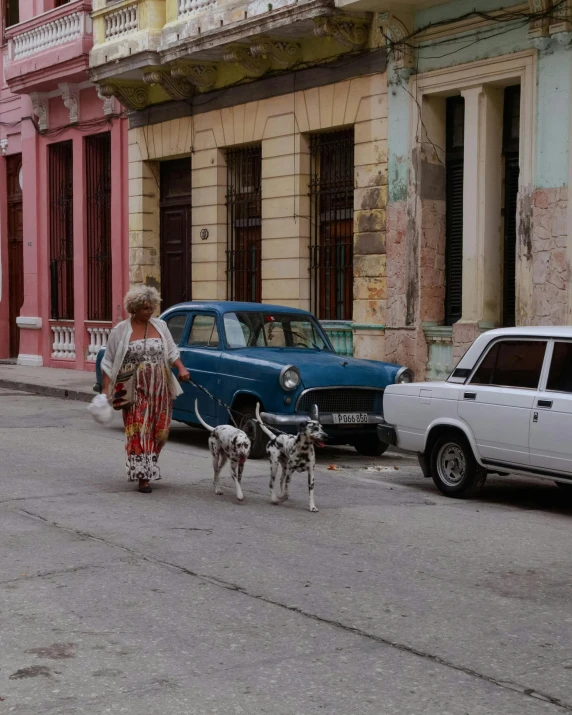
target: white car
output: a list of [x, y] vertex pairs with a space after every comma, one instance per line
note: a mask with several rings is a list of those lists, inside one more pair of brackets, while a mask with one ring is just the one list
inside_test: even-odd
[[572, 492], [572, 327], [541, 327], [492, 329], [478, 337], [446, 381], [389, 385], [384, 392], [384, 424], [378, 426], [379, 437], [383, 441], [417, 453], [425, 477], [431, 477], [441, 492], [452, 497], [472, 496], [482, 487], [488, 473], [525, 475], [547, 478]]

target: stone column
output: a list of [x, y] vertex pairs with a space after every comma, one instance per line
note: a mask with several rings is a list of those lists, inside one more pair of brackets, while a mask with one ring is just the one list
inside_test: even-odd
[[[353, 308], [354, 336], [354, 355], [361, 358], [380, 359], [384, 356], [384, 330], [386, 322], [387, 282], [385, 237], [386, 233], [387, 178], [387, 102], [386, 97], [356, 119], [355, 127], [354, 174], [355, 178], [354, 205], [354, 299]], [[371, 182], [371, 168], [373, 164], [376, 168], [375, 179]]]
[[309, 254], [310, 207], [309, 190], [310, 159], [308, 138], [294, 131], [294, 116], [271, 117], [268, 121], [262, 146], [262, 296], [264, 302], [309, 309], [310, 297]]
[[147, 131], [147, 127], [129, 131], [128, 157], [129, 161], [129, 284], [145, 284], [160, 288], [159, 199], [159, 166], [155, 163], [146, 161], [147, 155], [142, 153], [147, 144], [141, 133]]
[[[227, 299], [226, 281], [227, 215], [226, 202], [227, 180], [227, 170], [224, 152], [210, 143], [195, 151], [192, 160], [192, 188], [193, 218], [192, 241], [192, 298], [202, 300], [223, 300]], [[201, 231], [208, 232], [208, 238], [201, 238]]]
[[128, 171], [134, 175], [140, 173], [134, 169], [129, 169], [127, 143], [128, 139], [127, 120], [121, 119], [114, 122], [111, 132], [111, 233], [112, 313], [111, 318], [114, 324], [120, 321], [123, 316], [123, 298], [129, 284], [128, 268], [129, 264], [129, 251], [127, 213], [125, 209], [128, 199]]
[[464, 90], [465, 108], [464, 182], [463, 193], [463, 269], [462, 318], [454, 325], [454, 359], [459, 358], [482, 329], [498, 325], [501, 314], [501, 217], [502, 175], [501, 168], [503, 121], [503, 101], [502, 90], [487, 86], [478, 86]]
[[[42, 352], [42, 322], [45, 331], [50, 332], [47, 318], [49, 314], [49, 300], [45, 299], [43, 308], [40, 301], [42, 277], [39, 273], [39, 261], [40, 249], [48, 252], [48, 236], [42, 236], [38, 230], [38, 218], [40, 214], [37, 173], [40, 140], [31, 122], [23, 122], [21, 131], [23, 172], [23, 210], [24, 302], [17, 322], [20, 328], [20, 341], [18, 364], [41, 367], [43, 363]], [[22, 115], [33, 115], [31, 103], [28, 96], [22, 96]], [[44, 295], [49, 296], [48, 275], [43, 281]]]

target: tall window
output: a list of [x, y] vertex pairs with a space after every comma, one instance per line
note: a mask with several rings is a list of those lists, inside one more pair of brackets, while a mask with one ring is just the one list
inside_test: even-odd
[[311, 307], [320, 320], [351, 320], [353, 305], [353, 204], [354, 182], [354, 134], [352, 129], [314, 135], [310, 137], [311, 160], [310, 194], [311, 202], [311, 264]]
[[503, 209], [504, 223], [503, 248], [503, 326], [508, 327], [515, 325], [516, 295], [516, 225], [519, 172], [520, 104], [520, 85], [506, 87], [504, 94], [504, 119], [503, 142], [504, 174], [504, 205]]
[[461, 318], [462, 312], [462, 274], [463, 252], [463, 182], [464, 160], [464, 100], [460, 95], [446, 99], [446, 264], [445, 268], [446, 276], [445, 324], [451, 325]]
[[260, 302], [262, 295], [261, 266], [261, 145], [256, 145], [227, 150], [227, 295], [229, 299], [252, 302]]
[[9, 27], [19, 23], [19, 0], [4, 0], [5, 23], [5, 27]]
[[50, 261], [51, 315], [52, 319], [74, 319], [73, 270], [73, 157], [71, 140], [49, 145], [48, 150], [49, 194], [49, 225]]
[[85, 138], [86, 172], [86, 223], [87, 255], [87, 320], [112, 321], [111, 282], [111, 140], [109, 131]]
[[69, 3], [70, 0], [55, 0], [54, 7], [59, 7]]

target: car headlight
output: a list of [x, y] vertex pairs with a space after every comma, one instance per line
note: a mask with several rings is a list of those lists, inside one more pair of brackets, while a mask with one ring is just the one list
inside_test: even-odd
[[293, 390], [297, 388], [301, 381], [300, 373], [296, 367], [292, 366], [287, 366], [281, 371], [280, 376], [280, 384], [283, 389], [289, 391]]
[[410, 369], [406, 368], [407, 367], [403, 367], [396, 373], [395, 384], [407, 384], [413, 382], [413, 375]]

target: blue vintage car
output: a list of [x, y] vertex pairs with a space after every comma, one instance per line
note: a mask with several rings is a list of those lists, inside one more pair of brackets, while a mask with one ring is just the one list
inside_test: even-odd
[[[182, 361], [189, 370], [192, 378], [234, 411], [236, 423], [250, 435], [253, 444], [251, 457], [258, 458], [264, 455], [266, 438], [254, 420], [256, 403], [260, 401], [263, 421], [285, 432], [293, 433], [310, 415], [319, 419], [332, 444], [351, 444], [363, 455], [380, 456], [388, 446], [378, 439], [376, 428], [383, 420], [383, 392], [386, 385], [412, 381], [412, 374], [406, 367], [382, 362], [338, 356], [319, 322], [311, 313], [298, 309], [255, 303], [194, 301], [173, 306], [161, 314], [180, 349]], [[191, 384], [183, 384], [184, 393], [175, 400], [173, 418], [186, 424], [198, 426], [193, 404], [197, 397], [201, 415], [212, 425], [228, 424], [230, 420], [227, 410]], [[93, 389], [100, 391], [102, 349], [97, 358], [97, 383]]]

